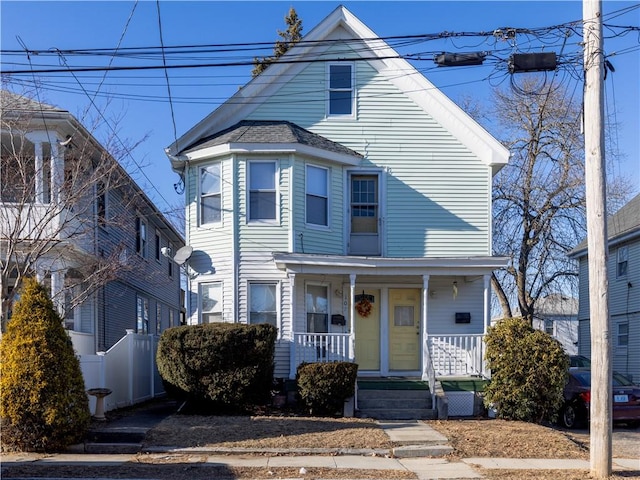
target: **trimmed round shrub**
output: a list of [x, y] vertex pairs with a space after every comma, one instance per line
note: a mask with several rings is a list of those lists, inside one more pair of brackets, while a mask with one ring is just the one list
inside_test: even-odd
[[358, 364], [346, 362], [332, 362], [328, 363], [302, 363], [297, 367], [296, 377], [298, 392], [303, 403], [310, 413], [314, 415], [342, 415], [345, 401], [354, 395], [358, 368]]
[[162, 334], [158, 344], [157, 357], [158, 370], [165, 383], [168, 392], [174, 396], [186, 398], [196, 403], [207, 402], [235, 408], [266, 404], [270, 399], [270, 392], [273, 380], [275, 345], [277, 330], [274, 326], [267, 324], [247, 325], [243, 324], [214, 323], [198, 325], [177, 327], [165, 330]]
[[32, 279], [25, 279], [20, 299], [15, 305], [14, 312], [0, 343], [0, 357], [2, 361], [0, 380], [0, 416], [2, 420], [2, 445], [4, 450], [37, 451], [57, 451], [82, 440], [90, 422], [89, 405], [79, 361], [75, 355], [71, 340], [63, 327], [62, 320], [44, 288]]
[[533, 329], [524, 318], [508, 318], [498, 322], [494, 327], [490, 327], [486, 339], [486, 359], [492, 374], [491, 380], [484, 393], [484, 402], [487, 407], [491, 406], [497, 409], [497, 414], [500, 418], [537, 423], [555, 420], [563, 401], [563, 390], [567, 378], [569, 363], [568, 357], [558, 341], [545, 332]]

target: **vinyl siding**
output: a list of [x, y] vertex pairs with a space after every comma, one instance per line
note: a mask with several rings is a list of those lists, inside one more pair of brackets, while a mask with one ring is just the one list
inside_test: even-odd
[[[484, 330], [484, 283], [482, 278], [469, 282], [465, 281], [463, 277], [432, 277], [429, 281], [429, 297], [427, 301], [428, 309], [427, 327], [429, 335], [483, 334]], [[472, 321], [468, 324], [455, 324], [455, 312], [470, 312]], [[453, 286], [453, 281], [457, 281], [458, 295], [454, 299]]]
[[[357, 120], [325, 118], [324, 90], [317, 86], [325, 84], [325, 66], [321, 63], [313, 63], [290, 81], [276, 96], [269, 99], [250, 115], [249, 119], [264, 120], [277, 118], [291, 121], [314, 132], [355, 150], [365, 155], [362, 167], [386, 167], [386, 190], [381, 198], [386, 205], [385, 229], [388, 257], [427, 256], [432, 257], [486, 255], [490, 254], [490, 194], [491, 176], [490, 169], [477, 158], [458, 140], [445, 130], [386, 78], [377, 72], [367, 62], [359, 62], [355, 64], [357, 91]], [[299, 98], [305, 92], [303, 109], [293, 102], [279, 103], [278, 98]]]

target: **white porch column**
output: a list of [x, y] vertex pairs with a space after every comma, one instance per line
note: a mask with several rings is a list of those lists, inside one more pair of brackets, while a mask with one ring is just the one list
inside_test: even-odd
[[57, 142], [53, 142], [51, 145], [51, 158], [50, 173], [51, 177], [50, 179], [51, 191], [50, 195], [52, 203], [59, 203], [60, 201], [61, 188], [63, 183], [64, 175], [64, 148], [60, 148]]
[[430, 356], [428, 352], [429, 347], [428, 342], [428, 323], [427, 318], [429, 290], [429, 275], [423, 275], [422, 302], [422, 313], [423, 345], [422, 358], [423, 372], [422, 379], [425, 380], [427, 376], [427, 364], [430, 360]]
[[349, 358], [352, 363], [355, 359], [355, 304], [354, 299], [355, 295], [356, 275], [354, 274], [350, 274], [350, 309], [349, 313], [350, 323], [350, 332], [349, 341], [350, 345], [349, 352]]
[[61, 269], [57, 269], [51, 272], [51, 297], [58, 313], [62, 316], [64, 315], [64, 310], [65, 304], [63, 292], [64, 286], [65, 271]]
[[290, 322], [291, 326], [289, 334], [291, 339], [289, 360], [290, 370], [290, 379], [295, 379], [298, 365], [296, 351], [297, 347], [296, 340], [294, 333], [296, 329], [295, 328], [296, 295], [295, 292], [295, 279], [296, 275], [292, 273], [288, 274], [289, 279], [290, 297]]
[[486, 273], [483, 277], [484, 283], [484, 333], [486, 336], [488, 327], [490, 325], [491, 313], [491, 308], [490, 283], [491, 275]]

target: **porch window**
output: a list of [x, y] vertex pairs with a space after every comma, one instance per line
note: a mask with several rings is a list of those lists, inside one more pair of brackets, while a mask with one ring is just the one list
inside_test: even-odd
[[200, 224], [221, 223], [221, 169], [220, 162], [212, 165], [207, 166], [200, 169]]
[[628, 259], [628, 248], [625, 246], [618, 248], [617, 255], [617, 277], [627, 277]]
[[307, 333], [324, 333], [328, 332], [328, 314], [329, 310], [328, 301], [328, 287], [317, 285], [307, 285], [305, 299], [306, 303], [307, 325]]
[[306, 222], [309, 224], [324, 226], [328, 226], [328, 206], [329, 202], [328, 189], [328, 169], [308, 165], [306, 168]]
[[160, 335], [162, 331], [162, 308], [160, 303], [156, 303], [156, 329], [155, 333], [156, 335]]
[[141, 296], [137, 296], [137, 333], [145, 334], [149, 333], [149, 302], [147, 298]]
[[340, 116], [349, 117], [353, 116], [354, 95], [353, 64], [346, 63], [328, 64], [328, 91], [327, 108], [328, 116]]
[[272, 220], [276, 220], [276, 207], [277, 203], [276, 186], [276, 172], [277, 170], [275, 161], [254, 161], [248, 163], [249, 169], [249, 184], [248, 215], [249, 221]]
[[278, 326], [277, 295], [277, 283], [249, 283], [249, 324], [256, 324], [267, 323], [276, 327]]
[[201, 322], [205, 323], [223, 322], [222, 309], [222, 284], [218, 282], [215, 283], [205, 283], [200, 285], [201, 311]]

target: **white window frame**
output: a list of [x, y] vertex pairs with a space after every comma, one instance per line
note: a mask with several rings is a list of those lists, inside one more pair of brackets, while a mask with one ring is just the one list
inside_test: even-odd
[[[278, 330], [278, 337], [281, 337], [281, 313], [280, 304], [281, 295], [280, 282], [276, 281], [269, 281], [267, 280], [263, 281], [254, 280], [247, 282], [247, 324], [259, 324], [251, 322], [252, 304], [252, 294], [251, 290], [256, 286], [268, 286], [275, 287], [275, 313], [276, 317], [275, 321], [275, 325]], [[254, 313], [260, 313], [264, 311], [257, 311]]]
[[[350, 120], [356, 118], [356, 98], [355, 75], [355, 63], [351, 62], [336, 62], [332, 63], [328, 63], [326, 69], [326, 116], [335, 119], [346, 119]], [[343, 113], [331, 113], [331, 92], [351, 92], [351, 112], [347, 114]], [[331, 72], [333, 67], [338, 67], [340, 66], [348, 66], [351, 70], [351, 84], [349, 88], [331, 88]]]
[[[220, 323], [224, 321], [223, 310], [223, 286], [222, 282], [203, 282], [199, 284], [199, 299], [200, 321], [201, 324], [208, 323]], [[216, 302], [209, 307], [205, 302], [205, 288], [209, 288], [210, 286], [217, 290], [219, 297], [218, 299], [210, 299]], [[204, 322], [205, 315], [210, 315], [219, 319], [217, 320]]]
[[173, 264], [174, 261], [172, 255], [174, 255], [173, 244], [170, 242], [167, 243], [168, 248], [171, 253], [167, 258], [168, 272], [168, 276], [169, 278], [173, 278], [174, 265]]
[[626, 278], [628, 273], [628, 246], [620, 246], [617, 251], [616, 260], [616, 278]]
[[136, 242], [137, 254], [145, 258], [147, 257], [147, 251], [148, 237], [147, 239], [148, 232], [148, 228], [147, 224], [142, 217], [138, 216], [136, 218]]
[[[305, 284], [305, 330], [309, 333], [329, 333], [331, 329], [330, 315], [331, 309], [331, 298], [329, 285], [319, 283], [309, 282]], [[309, 287], [323, 288], [325, 289], [326, 307], [326, 312], [316, 310], [317, 306], [316, 305], [310, 306], [308, 301]], [[313, 314], [315, 313], [326, 314], [326, 332], [309, 332], [309, 314]]]
[[146, 297], [141, 295], [137, 295], [136, 300], [136, 332], [142, 334], [149, 334], [149, 299]]
[[[208, 226], [218, 226], [222, 224], [223, 210], [223, 197], [222, 193], [223, 189], [222, 174], [222, 162], [217, 162], [212, 164], [204, 165], [198, 169], [198, 224], [201, 226], [205, 225]], [[220, 217], [218, 221], [205, 222], [203, 212], [203, 199], [217, 197], [220, 199]], [[209, 172], [209, 169], [216, 167], [218, 171], [217, 172], [219, 180], [219, 187], [218, 191], [207, 192], [203, 192], [202, 185], [202, 181], [203, 173], [206, 171], [213, 175], [216, 173]]]
[[[616, 346], [619, 348], [627, 348], [629, 344], [629, 322], [622, 322], [617, 324], [616, 339]], [[621, 327], [624, 327], [625, 332], [621, 332]], [[623, 343], [620, 339], [624, 339]]]
[[[328, 228], [330, 227], [330, 195], [331, 191], [330, 186], [330, 169], [325, 167], [311, 164], [307, 164], [305, 171], [305, 220], [306, 224], [313, 227]], [[309, 222], [309, 196], [324, 199], [326, 211], [326, 222], [325, 224]], [[317, 193], [309, 192], [309, 188], [310, 170], [313, 171], [313, 169], [323, 171], [326, 175], [325, 179], [326, 185], [325, 184], [326, 194], [325, 197]]]
[[[280, 216], [279, 183], [279, 162], [276, 160], [251, 160], [247, 162], [246, 169], [246, 220], [248, 224], [267, 224], [271, 225], [278, 224]], [[251, 197], [253, 192], [258, 193], [273, 193], [274, 197], [274, 218], [251, 218]], [[252, 189], [251, 178], [251, 166], [257, 164], [273, 164], [274, 168], [273, 183], [273, 189]]]

